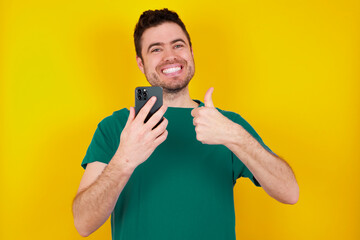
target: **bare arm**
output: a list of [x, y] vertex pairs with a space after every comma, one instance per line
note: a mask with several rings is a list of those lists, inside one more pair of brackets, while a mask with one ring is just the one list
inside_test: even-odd
[[270, 196], [283, 203], [294, 204], [298, 201], [299, 195], [299, 188], [293, 172], [289, 165], [285, 161], [264, 149], [243, 127], [222, 115], [214, 106], [211, 97], [213, 89], [212, 88], [207, 91], [205, 98], [205, 107], [201, 107], [193, 110], [192, 113], [197, 139], [203, 143], [208, 144], [222, 144], [229, 148], [247, 167], [253, 174], [263, 188]]
[[78, 192], [73, 202], [73, 206], [74, 224], [80, 235], [86, 237], [105, 223], [113, 210], [120, 194], [125, 186], [133, 171], [133, 170], [122, 163], [120, 156], [114, 156], [114, 158], [120, 158], [118, 161], [114, 160], [110, 161], [109, 165], [99, 162], [95, 162], [88, 164], [80, 184]]
[[128, 120], [121, 134], [119, 147], [108, 165], [98, 162], [88, 164], [83, 177], [77, 194], [73, 202], [73, 213], [75, 226], [81, 236], [88, 236], [97, 229], [107, 220], [114, 208], [119, 196], [129, 179], [135, 168], [143, 162], [147, 160], [152, 153], [167, 137], [167, 121], [165, 118], [160, 125], [153, 129], [162, 117], [166, 110], [165, 106], [161, 107], [145, 124], [144, 120], [155, 102], [155, 98], [148, 100], [135, 119], [135, 110], [131, 107]]
[[289, 165], [282, 159], [264, 149], [248, 132], [239, 125], [235, 123], [234, 123], [232, 135], [228, 140], [230, 141], [226, 145], [247, 167], [253, 174], [256, 179], [270, 196], [283, 203], [290, 204], [294, 204], [298, 201], [299, 195], [299, 188], [293, 172]]

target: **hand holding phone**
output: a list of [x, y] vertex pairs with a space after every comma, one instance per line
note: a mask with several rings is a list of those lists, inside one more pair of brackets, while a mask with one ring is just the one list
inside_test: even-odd
[[[135, 169], [138, 165], [147, 160], [148, 158], [159, 145], [166, 140], [168, 133], [166, 129], [168, 122], [163, 116], [166, 111], [166, 107], [162, 105], [162, 94], [155, 93], [147, 87], [145, 92], [142, 88], [136, 89], [135, 94], [136, 99], [135, 102], [135, 108], [130, 107], [129, 117], [121, 133], [119, 146], [114, 156], [120, 156], [118, 157], [114, 157], [112, 161], [118, 161], [122, 164], [124, 164], [128, 167]], [[156, 96], [156, 100], [152, 96]]]

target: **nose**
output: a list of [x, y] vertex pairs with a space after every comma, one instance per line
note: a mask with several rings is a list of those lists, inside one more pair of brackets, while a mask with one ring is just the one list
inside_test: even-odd
[[163, 54], [163, 61], [172, 62], [170, 61], [175, 61], [177, 58], [176, 54], [174, 50], [175, 49], [169, 48], [165, 48]]

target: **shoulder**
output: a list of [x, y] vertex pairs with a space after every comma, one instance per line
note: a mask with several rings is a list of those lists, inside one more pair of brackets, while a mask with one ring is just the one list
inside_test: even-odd
[[96, 162], [100, 162], [108, 164], [118, 148], [120, 139], [120, 135], [126, 123], [129, 113], [128, 109], [123, 108], [123, 109], [114, 112], [113, 114], [102, 119], [98, 125], [91, 142], [89, 146], [84, 159], [83, 160], [82, 165], [85, 169], [88, 163]]
[[127, 121], [129, 114], [129, 110], [125, 108], [122, 109], [114, 112], [113, 113], [113, 114], [102, 119], [102, 120], [98, 125], [99, 128], [106, 129], [111, 129], [116, 130], [114, 129], [122, 130], [124, 127]]
[[265, 149], [274, 154], [271, 149], [267, 146], [265, 144], [260, 136], [255, 130], [241, 115], [234, 112], [218, 109], [222, 114], [234, 122], [240, 125], [251, 135], [262, 145]]
[[106, 117], [101, 120], [100, 124], [108, 125], [106, 124], [112, 124], [116, 122], [121, 122], [125, 120], [125, 122], [126, 122], [129, 115], [129, 110], [125, 108], [122, 109], [114, 112], [113, 113], [113, 114]]
[[113, 113], [110, 117], [115, 120], [123, 122], [124, 120], [126, 124], [126, 122], [129, 116], [129, 109], [125, 108], [122, 109], [114, 112]]
[[255, 130], [240, 114], [230, 111], [229, 111], [218, 109], [222, 114], [234, 122], [240, 125], [248, 132], [254, 137], [259, 140], [260, 138], [260, 137]]
[[220, 112], [225, 116], [231, 120], [239, 124], [244, 125], [242, 124], [249, 125], [248, 121], [247, 123], [246, 121], [240, 114], [230, 111], [219, 109], [217, 108], [219, 111]]
[[232, 119], [236, 120], [240, 118], [242, 118], [239, 114], [231, 111], [223, 110], [218, 108], [216, 109], [220, 112], [225, 116], [232, 120], [234, 120]]

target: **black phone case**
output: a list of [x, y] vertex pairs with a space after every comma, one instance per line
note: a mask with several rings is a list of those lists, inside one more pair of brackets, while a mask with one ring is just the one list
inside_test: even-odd
[[163, 104], [163, 91], [162, 87], [137, 87], [135, 90], [135, 114], [137, 115], [138, 113], [141, 109], [152, 96], [156, 96], [156, 101], [154, 105], [147, 116], [144, 122], [146, 123], [149, 119]]

